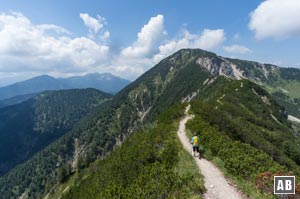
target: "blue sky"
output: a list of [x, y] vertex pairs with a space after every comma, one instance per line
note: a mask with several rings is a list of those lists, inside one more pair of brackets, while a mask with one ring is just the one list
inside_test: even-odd
[[59, 77], [85, 74], [91, 72], [109, 72], [131, 80], [136, 78], [154, 65], [160, 60], [181, 48], [200, 48], [215, 52], [220, 55], [275, 64], [286, 67], [300, 67], [300, 48], [300, 4], [298, 0], [269, 0], [265, 1], [257, 0], [246, 1], [232, 0], [201, 0], [184, 1], [180, 0], [143, 1], [133, 0], [124, 1], [110, 0], [87, 1], [71, 0], [60, 1], [56, 0], [38, 1], [34, 0], [20, 1], [3, 0], [0, 5], [0, 58], [0, 86], [42, 74], [48, 74]]

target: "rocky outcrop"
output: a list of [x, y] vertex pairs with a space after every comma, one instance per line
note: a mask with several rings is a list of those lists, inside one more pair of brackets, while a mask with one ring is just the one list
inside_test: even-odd
[[199, 57], [196, 62], [198, 64], [202, 67], [209, 71], [213, 75], [221, 75], [226, 77], [235, 79], [239, 80], [244, 78], [243, 71], [240, 71], [235, 64], [234, 64], [223, 58], [215, 59], [217, 58], [203, 57]]

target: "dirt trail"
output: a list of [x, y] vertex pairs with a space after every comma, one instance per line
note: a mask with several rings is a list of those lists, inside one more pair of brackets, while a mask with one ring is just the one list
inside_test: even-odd
[[[213, 164], [205, 159], [202, 158], [201, 160], [197, 158], [196, 157], [195, 160], [200, 171], [204, 177], [205, 186], [207, 190], [207, 191], [204, 195], [204, 199], [242, 199], [247, 198], [242, 194], [228, 181], [225, 178], [221, 171]], [[190, 109], [190, 105], [186, 107], [185, 113], [185, 117], [180, 121], [179, 128], [177, 133], [180, 140], [186, 150], [192, 155], [192, 148], [188, 138], [187, 137], [185, 131], [185, 125], [188, 120], [193, 118], [193, 116], [189, 115], [188, 114], [188, 110]]]

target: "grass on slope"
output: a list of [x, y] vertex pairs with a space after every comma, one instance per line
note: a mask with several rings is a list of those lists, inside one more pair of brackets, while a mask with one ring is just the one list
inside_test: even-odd
[[300, 82], [298, 81], [288, 81], [284, 84], [283, 89], [284, 89], [288, 92], [286, 94], [292, 98], [300, 98]]
[[270, 93], [279, 92], [283, 92], [288, 96], [291, 98], [300, 98], [300, 82], [298, 81], [292, 80], [288, 80], [290, 81], [283, 81], [279, 84], [281, 85], [272, 86], [267, 84], [263, 84], [264, 88], [270, 92]]

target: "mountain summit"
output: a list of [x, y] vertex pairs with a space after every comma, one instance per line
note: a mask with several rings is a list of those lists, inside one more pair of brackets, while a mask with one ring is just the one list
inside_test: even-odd
[[190, 59], [193, 59], [194, 64], [209, 72], [212, 76], [223, 76], [230, 79], [237, 79], [235, 80], [247, 79], [261, 86], [269, 92], [277, 101], [280, 105], [284, 106], [288, 113], [295, 116], [300, 117], [300, 69], [294, 68], [287, 68], [281, 67], [271, 64], [266, 64], [253, 61], [249, 61], [236, 59], [227, 58], [218, 56], [214, 53], [209, 52], [198, 49], [183, 49], [168, 58], [170, 63], [173, 62], [177, 62], [180, 56], [180, 54], [191, 55]]

